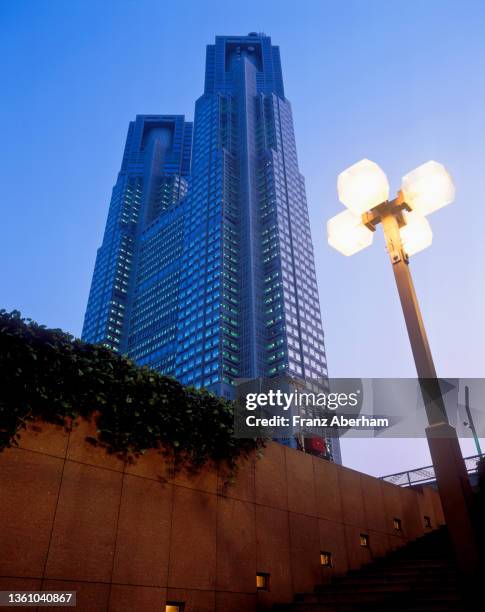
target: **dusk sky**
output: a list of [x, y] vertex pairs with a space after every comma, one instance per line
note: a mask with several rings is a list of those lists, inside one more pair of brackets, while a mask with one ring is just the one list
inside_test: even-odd
[[[413, 377], [415, 370], [391, 270], [380, 231], [372, 247], [348, 259], [326, 245], [325, 220], [343, 210], [336, 193], [337, 173], [365, 156], [377, 162], [388, 174], [392, 193], [398, 189], [402, 175], [431, 158], [443, 163], [453, 175], [457, 192], [456, 202], [429, 217], [435, 235], [432, 247], [412, 258], [412, 270], [439, 376], [485, 377], [485, 204], [483, 181], [485, 166], [485, 5], [482, 1], [359, 0], [248, 1], [241, 3], [222, 1], [82, 0], [14, 1], [0, 3], [2, 73], [0, 174], [2, 219], [0, 241], [2, 272], [0, 307], [17, 310], [41, 323], [80, 335], [97, 248], [101, 242], [112, 188], [119, 170], [128, 123], [137, 114], [183, 114], [192, 121], [195, 100], [203, 91], [205, 46], [218, 35], [265, 31], [280, 46], [286, 95], [292, 103], [300, 168], [306, 179], [330, 377]], [[425, 441], [342, 441], [343, 464], [378, 476], [431, 463]], [[469, 439], [462, 446], [467, 456], [476, 453]]]

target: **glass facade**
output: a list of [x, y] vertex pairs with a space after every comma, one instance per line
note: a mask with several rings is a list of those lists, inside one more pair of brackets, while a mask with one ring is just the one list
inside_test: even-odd
[[177, 311], [181, 257], [183, 246], [183, 226], [184, 204], [189, 184], [192, 142], [192, 124], [185, 121], [183, 116], [153, 115], [139, 115], [129, 126], [120, 174], [113, 191], [102, 245], [98, 251], [83, 329], [82, 338], [88, 342], [101, 343], [115, 351], [130, 354], [139, 364], [144, 364], [174, 375], [174, 353], [176, 345]]
[[[301, 378], [322, 379], [328, 376], [304, 181], [298, 166], [291, 107], [284, 94], [279, 48], [264, 34], [252, 33], [243, 37], [219, 36], [207, 48], [204, 94], [196, 101], [193, 127], [180, 116], [140, 116], [130, 125], [121, 171], [113, 191], [104, 238], [98, 253], [82, 337], [130, 355], [135, 361], [176, 377], [184, 384], [207, 388], [223, 396], [232, 397], [234, 379], [289, 375]], [[338, 440], [328, 441], [335, 461], [340, 461]]]

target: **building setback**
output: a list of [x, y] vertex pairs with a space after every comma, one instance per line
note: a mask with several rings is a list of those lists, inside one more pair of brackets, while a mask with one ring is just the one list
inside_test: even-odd
[[[182, 116], [140, 115], [130, 124], [121, 170], [113, 192], [103, 242], [98, 252], [82, 336], [84, 340], [105, 345], [163, 373], [177, 377], [183, 384], [206, 388], [228, 398], [233, 395], [235, 379], [286, 375], [308, 379], [327, 378], [327, 367], [304, 180], [299, 171], [290, 102], [285, 98], [279, 50], [265, 34], [251, 33], [247, 36], [217, 36], [214, 45], [207, 45], [204, 94], [196, 101], [193, 128]], [[338, 440], [327, 441], [335, 461], [341, 461]]]

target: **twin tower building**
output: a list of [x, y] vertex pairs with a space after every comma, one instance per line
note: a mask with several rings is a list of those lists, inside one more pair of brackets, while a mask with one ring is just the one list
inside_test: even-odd
[[[102, 244], [98, 251], [82, 334], [85, 341], [104, 345], [166, 375], [175, 376], [182, 384], [204, 387], [221, 396], [233, 397], [235, 379], [288, 375], [295, 378], [322, 379], [328, 375], [304, 180], [299, 170], [290, 102], [285, 98], [279, 49], [267, 35], [251, 32], [248, 36], [217, 36], [213, 45], [207, 45], [204, 94], [195, 103], [194, 123], [186, 121], [183, 115], [138, 115], [129, 127], [121, 168], [112, 195]], [[333, 459], [340, 462], [338, 439], [327, 441]]]

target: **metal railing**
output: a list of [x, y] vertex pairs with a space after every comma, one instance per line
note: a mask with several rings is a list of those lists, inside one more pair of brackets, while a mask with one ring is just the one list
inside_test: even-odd
[[[434, 468], [432, 465], [416, 469], [380, 477], [381, 479], [396, 485], [404, 487], [414, 486], [414, 485], [431, 483], [435, 481], [436, 479]], [[464, 458], [465, 463], [468, 474], [476, 473], [478, 460], [485, 455], [477, 455], [479, 454]]]

